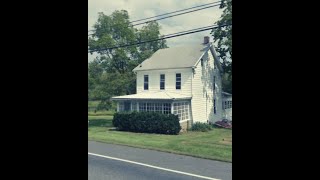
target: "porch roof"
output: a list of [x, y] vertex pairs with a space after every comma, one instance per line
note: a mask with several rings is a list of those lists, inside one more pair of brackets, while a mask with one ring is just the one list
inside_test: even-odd
[[157, 92], [144, 92], [136, 94], [127, 95], [121, 96], [116, 96], [111, 98], [111, 100], [172, 100], [187, 99], [191, 99], [191, 96], [176, 93], [161, 91]]

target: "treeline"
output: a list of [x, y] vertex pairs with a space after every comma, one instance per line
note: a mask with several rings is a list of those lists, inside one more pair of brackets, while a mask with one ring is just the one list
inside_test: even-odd
[[111, 108], [111, 104], [110, 97], [114, 96], [130, 94], [136, 93], [136, 76], [132, 71], [137, 65], [149, 57], [160, 48], [167, 48], [166, 40], [156, 41], [127, 47], [112, 49], [107, 49], [105, 48], [117, 45], [129, 44], [133, 42], [150, 40], [159, 38], [161, 37], [159, 24], [156, 22], [150, 22], [138, 29], [130, 25], [128, 11], [122, 10], [113, 12], [111, 15], [106, 15], [102, 13], [99, 13], [98, 19], [93, 27], [93, 31], [88, 40], [89, 52], [95, 52], [99, 55], [95, 59], [88, 64], [88, 100], [98, 100], [102, 102], [98, 105], [98, 110]]

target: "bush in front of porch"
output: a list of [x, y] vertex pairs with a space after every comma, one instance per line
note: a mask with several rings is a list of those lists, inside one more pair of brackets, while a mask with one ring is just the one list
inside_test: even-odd
[[195, 131], [206, 132], [212, 130], [213, 128], [212, 126], [206, 123], [205, 123], [198, 122], [194, 123], [190, 129], [191, 131]]
[[146, 133], [169, 134], [179, 134], [181, 128], [178, 117], [177, 115], [169, 114], [164, 114], [153, 112], [139, 112], [133, 111], [135, 112], [118, 112], [114, 114], [113, 123], [113, 124], [118, 130], [123, 131], [137, 132]]

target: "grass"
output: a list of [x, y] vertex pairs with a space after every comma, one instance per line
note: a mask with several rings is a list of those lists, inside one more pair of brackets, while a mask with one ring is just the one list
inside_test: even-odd
[[157, 150], [161, 151], [187, 155], [209, 159], [224, 161], [228, 162], [232, 162], [232, 131], [227, 129], [214, 128], [212, 131], [206, 132], [191, 132], [183, 133], [179, 135], [161, 135], [157, 134], [135, 133], [130, 132], [116, 131], [112, 125], [112, 120], [113, 116], [109, 115], [104, 116], [89, 116], [90, 124], [88, 130], [88, 139], [94, 141], [116, 144], [124, 145], [142, 148]]
[[114, 116], [112, 115], [116, 112], [114, 111], [95, 111], [97, 112], [92, 111], [88, 111], [88, 116]]

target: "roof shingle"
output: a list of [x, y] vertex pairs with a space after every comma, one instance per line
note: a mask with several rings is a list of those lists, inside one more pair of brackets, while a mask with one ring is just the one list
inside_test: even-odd
[[163, 49], [161, 49], [157, 51], [148, 59], [147, 59], [135, 68], [134, 67], [133, 71], [145, 70], [159, 69], [180, 68], [193, 67], [195, 64], [204, 53], [208, 50], [209, 46], [206, 44], [207, 45], [201, 44], [197, 45], [179, 47], [175, 47]]

